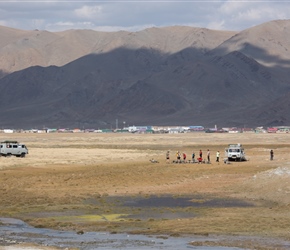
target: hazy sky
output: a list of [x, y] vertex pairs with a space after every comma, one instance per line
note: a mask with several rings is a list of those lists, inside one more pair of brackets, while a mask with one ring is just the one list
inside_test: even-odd
[[182, 25], [207, 28], [221, 30], [232, 30], [239, 31], [271, 20], [284, 19], [290, 19], [290, 1], [268, 0], [261, 1], [249, 0], [240, 1], [218, 0], [207, 1], [207, 0], [198, 1], [194, 0], [164, 1], [137, 0], [133, 1], [109, 0], [100, 1], [94, 0], [89, 1], [83, 0], [56, 0], [52, 1], [40, 0], [20, 0], [16, 1], [10, 0], [0, 0], [0, 25], [21, 29], [30, 30], [34, 29], [54, 31], [58, 31], [70, 29], [90, 29], [106, 31], [115, 31], [119, 30], [138, 31], [152, 26], [157, 27], [177, 25]]

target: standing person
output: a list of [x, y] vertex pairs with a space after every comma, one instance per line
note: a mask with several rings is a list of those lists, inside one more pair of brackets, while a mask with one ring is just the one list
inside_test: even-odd
[[274, 152], [271, 148], [270, 153], [270, 160], [273, 160], [274, 154]]
[[202, 160], [202, 150], [200, 148], [199, 154], [199, 156]]
[[170, 153], [171, 152], [167, 151], [166, 156], [166, 163], [169, 163], [170, 157]]
[[183, 160], [186, 161], [186, 155], [184, 151], [183, 154]]
[[192, 162], [195, 162], [195, 154], [196, 153], [192, 152]]
[[210, 152], [208, 148], [207, 153], [207, 159], [209, 163], [210, 161]]
[[217, 151], [216, 156], [216, 162], [219, 162], [220, 153], [221, 152]]
[[181, 155], [179, 151], [178, 150], [176, 154], [177, 158], [177, 162], [179, 162], [180, 164]]

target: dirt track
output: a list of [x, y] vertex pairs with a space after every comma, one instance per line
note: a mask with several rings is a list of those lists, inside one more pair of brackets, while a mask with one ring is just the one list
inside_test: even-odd
[[[290, 200], [290, 146], [288, 134], [214, 134], [196, 133], [169, 135], [115, 134], [0, 134], [1, 141], [14, 139], [24, 143], [29, 147], [29, 155], [25, 158], [0, 158], [0, 216], [20, 218], [35, 226], [79, 230], [104, 230], [114, 232], [183, 234], [192, 234], [251, 235], [267, 237], [279, 237], [289, 240], [288, 226], [290, 222], [289, 208]], [[161, 207], [156, 204], [150, 208], [125, 207], [118, 204], [125, 199], [146, 199], [165, 196], [179, 198], [186, 197], [193, 202], [193, 206], [175, 207]], [[165, 164], [165, 152], [170, 149], [172, 162], [176, 151], [187, 152], [188, 158], [193, 150], [197, 154], [200, 148], [205, 154], [208, 147], [211, 152], [212, 164]], [[228, 143], [243, 143], [249, 162], [215, 163], [215, 153], [219, 149], [222, 159], [224, 149]], [[270, 148], [275, 152], [274, 161], [269, 160]], [[157, 159], [160, 163], [150, 163], [150, 159]], [[230, 201], [231, 206], [224, 206]], [[230, 243], [220, 243], [226, 245]]]

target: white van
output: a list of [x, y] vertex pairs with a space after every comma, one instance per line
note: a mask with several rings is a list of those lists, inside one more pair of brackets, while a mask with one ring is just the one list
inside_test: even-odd
[[244, 149], [241, 144], [230, 144], [229, 143], [228, 148], [225, 149], [225, 157], [226, 157], [228, 161], [246, 161], [246, 157]]
[[0, 156], [11, 156], [13, 155], [19, 157], [25, 157], [27, 153], [28, 155], [28, 150], [26, 146], [23, 144], [19, 143], [16, 141], [3, 141], [5, 142], [1, 142], [0, 147]]

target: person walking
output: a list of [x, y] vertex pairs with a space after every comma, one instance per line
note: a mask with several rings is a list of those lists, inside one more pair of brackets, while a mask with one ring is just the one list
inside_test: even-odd
[[270, 153], [270, 160], [273, 160], [274, 156], [274, 152], [271, 148]]
[[209, 164], [210, 161], [210, 152], [208, 148], [207, 153], [207, 160]]
[[216, 162], [219, 162], [220, 154], [219, 150], [218, 152], [217, 150], [216, 157]]

